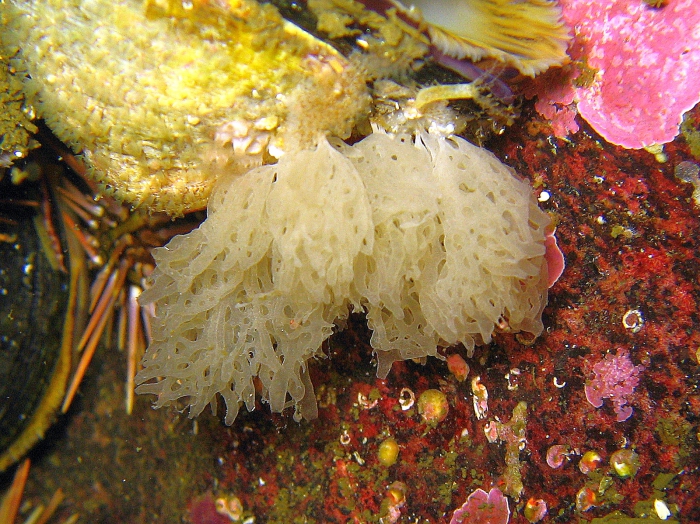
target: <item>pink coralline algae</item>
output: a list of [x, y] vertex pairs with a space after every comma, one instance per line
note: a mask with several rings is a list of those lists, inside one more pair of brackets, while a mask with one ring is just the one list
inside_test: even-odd
[[609, 353], [592, 368], [596, 376], [585, 384], [585, 394], [589, 403], [597, 408], [601, 407], [605, 398], [610, 399], [613, 403], [618, 423], [626, 420], [633, 414], [633, 408], [626, 403], [639, 382], [639, 373], [644, 370], [643, 366], [633, 366], [628, 353], [625, 349], [619, 349], [616, 355]]
[[552, 228], [545, 232], [545, 259], [547, 263], [548, 271], [548, 288], [551, 288], [560, 278], [565, 268], [565, 257], [558, 245], [556, 235], [555, 237], [556, 228]]
[[569, 446], [560, 444], [549, 446], [546, 455], [546, 461], [549, 466], [554, 469], [560, 468], [568, 458], [569, 450]]
[[636, 149], [671, 141], [678, 133], [683, 114], [700, 101], [700, 3], [696, 0], [670, 0], [660, 8], [653, 7], [641, 0], [561, 0], [564, 19], [574, 31], [574, 40], [569, 51], [574, 65], [539, 78], [534, 91], [540, 97], [535, 108], [551, 121], [555, 134], [562, 136], [579, 129], [575, 121], [575, 102], [581, 116], [610, 143]]
[[465, 503], [455, 511], [449, 524], [507, 524], [510, 516], [510, 512], [507, 499], [498, 488], [492, 488], [487, 494], [483, 489], [478, 489], [469, 495]]

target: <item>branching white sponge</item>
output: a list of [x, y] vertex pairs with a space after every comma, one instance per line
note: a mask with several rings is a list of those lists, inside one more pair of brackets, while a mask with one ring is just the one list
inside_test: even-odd
[[242, 402], [251, 411], [255, 403], [254, 377], [259, 377], [262, 397], [275, 413], [294, 405], [297, 417], [315, 418], [316, 402], [308, 371], [308, 360], [322, 355], [321, 344], [351, 311], [365, 311], [373, 334], [370, 342], [378, 357], [378, 376], [386, 377], [394, 361], [436, 355], [437, 347], [462, 343], [471, 354], [475, 343], [488, 343], [497, 324], [538, 335], [542, 332], [541, 314], [548, 298], [544, 238], [550, 218], [538, 208], [529, 186], [490, 153], [457, 137], [445, 138], [424, 134], [415, 139], [376, 133], [352, 146], [324, 140], [315, 149], [286, 154], [277, 164], [258, 167], [242, 176], [221, 179], [210, 198], [207, 221], [190, 234], [174, 238], [168, 245], [153, 252], [157, 263], [152, 287], [142, 294], [141, 303], [156, 303], [152, 341], [143, 360], [144, 369], [137, 374], [138, 392], [157, 394], [156, 407], [178, 402], [188, 405], [190, 416], [197, 416], [207, 404], [216, 405], [216, 393], [221, 394], [227, 406], [226, 423], [233, 423]]

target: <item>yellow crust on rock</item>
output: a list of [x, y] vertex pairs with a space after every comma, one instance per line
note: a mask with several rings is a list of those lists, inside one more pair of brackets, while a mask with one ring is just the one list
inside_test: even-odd
[[262, 162], [263, 155], [272, 145], [278, 153], [315, 143], [319, 134], [349, 135], [356, 115], [364, 112], [368, 102], [365, 83], [333, 49], [285, 21], [274, 7], [249, 0], [230, 0], [226, 3], [197, 1], [192, 4], [162, 0], [142, 2], [135, 0], [34, 0], [7, 5], [5, 35], [9, 49], [19, 49], [19, 59], [31, 77], [25, 88], [28, 98], [59, 138], [86, 156], [93, 177], [121, 201], [174, 215], [205, 206], [218, 172], [242, 171]]

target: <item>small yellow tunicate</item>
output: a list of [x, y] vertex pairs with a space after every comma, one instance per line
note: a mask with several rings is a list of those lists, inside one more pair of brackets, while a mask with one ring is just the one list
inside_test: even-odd
[[585, 486], [579, 490], [576, 496], [576, 509], [580, 512], [584, 512], [589, 510], [599, 504], [598, 498], [595, 491], [593, 491], [590, 487]]
[[582, 473], [587, 474], [597, 469], [597, 468], [602, 461], [602, 458], [598, 452], [592, 450], [586, 452], [582, 457], [579, 463], [579, 468]]
[[418, 411], [426, 422], [430, 424], [437, 424], [443, 421], [447, 416], [449, 409], [449, 405], [446, 396], [441, 391], [434, 389], [430, 389], [423, 392], [418, 399]]
[[216, 507], [216, 511], [218, 514], [227, 516], [232, 522], [237, 522], [242, 518], [243, 512], [243, 507], [241, 502], [237, 497], [233, 496], [234, 497], [223, 497], [219, 498], [215, 501]]
[[663, 163], [667, 162], [668, 158], [663, 149], [663, 144], [653, 144], [644, 148], [645, 150], [655, 156], [655, 160], [659, 163]]
[[399, 452], [399, 447], [397, 441], [392, 437], [388, 437], [379, 445], [378, 452], [378, 459], [381, 464], [387, 467], [389, 467], [396, 463]]
[[614, 452], [611, 456], [610, 463], [617, 475], [622, 478], [633, 477], [637, 472], [640, 466], [640, 463], [638, 454], [631, 450], [627, 449], [622, 449]]
[[535, 523], [541, 521], [547, 514], [547, 506], [546, 502], [542, 499], [538, 499], [530, 498], [527, 502], [523, 510], [523, 514], [527, 520], [531, 523]]

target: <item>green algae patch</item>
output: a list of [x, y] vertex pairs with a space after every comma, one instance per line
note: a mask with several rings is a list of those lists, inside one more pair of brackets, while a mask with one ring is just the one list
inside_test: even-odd
[[672, 519], [663, 520], [656, 518], [650, 518], [630, 517], [618, 511], [615, 511], [603, 517], [595, 518], [589, 522], [592, 524], [647, 524], [651, 522], [663, 522], [669, 524], [680, 524], [678, 520]]

